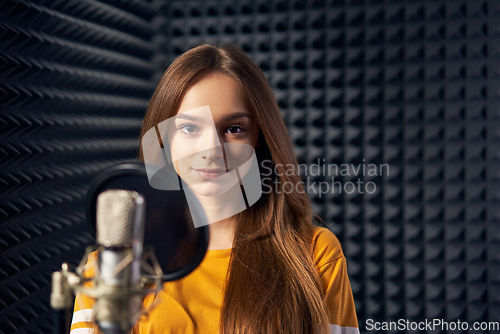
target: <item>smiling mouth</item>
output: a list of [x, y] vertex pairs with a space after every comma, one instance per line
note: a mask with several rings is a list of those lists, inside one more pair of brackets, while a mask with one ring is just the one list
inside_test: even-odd
[[207, 180], [216, 178], [226, 173], [227, 171], [224, 169], [212, 169], [204, 168], [201, 168], [197, 169], [193, 169], [198, 175], [204, 179], [208, 179]]

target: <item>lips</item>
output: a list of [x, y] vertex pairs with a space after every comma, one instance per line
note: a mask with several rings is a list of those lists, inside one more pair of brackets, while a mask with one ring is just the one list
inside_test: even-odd
[[194, 169], [194, 171], [202, 178], [207, 180], [216, 178], [226, 173], [226, 170], [224, 169], [213, 169], [203, 168]]

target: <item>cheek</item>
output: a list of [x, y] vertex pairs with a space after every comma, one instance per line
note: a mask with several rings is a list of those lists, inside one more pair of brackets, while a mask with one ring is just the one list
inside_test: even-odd
[[170, 153], [174, 169], [178, 175], [182, 178], [183, 176], [185, 177], [186, 172], [190, 167], [190, 162], [192, 155], [186, 155], [187, 151], [189, 147], [183, 140], [175, 136], [170, 140]]
[[196, 158], [197, 154], [196, 149], [196, 143], [192, 140], [187, 139], [181, 134], [172, 136], [170, 143], [170, 152], [173, 165], [178, 175], [182, 177], [183, 175], [185, 176], [187, 171], [192, 167], [192, 161]]
[[196, 153], [196, 144], [194, 140], [186, 138], [181, 133], [177, 133], [170, 137], [169, 140], [170, 149], [171, 157], [173, 162], [177, 161], [182, 162], [189, 159], [189, 157]]
[[229, 169], [234, 169], [239, 167], [243, 165], [252, 158], [253, 152], [254, 154], [254, 149], [252, 145], [245, 143], [229, 143], [224, 145], [226, 157]]
[[179, 152], [179, 145], [176, 144], [176, 140], [173, 139], [175, 138], [171, 138], [169, 141], [170, 151], [172, 162], [179, 160], [180, 154], [182, 152]]
[[171, 149], [171, 155], [173, 164], [175, 168], [178, 173], [181, 171], [186, 169], [186, 166], [189, 167], [190, 159], [191, 161], [190, 156], [186, 156], [185, 154], [185, 150], [182, 150], [182, 148], [178, 146], [173, 146]]
[[192, 160], [188, 157], [184, 157], [180, 159], [173, 160], [173, 166], [176, 172], [181, 178], [181, 179], [185, 179], [188, 177], [192, 164]]

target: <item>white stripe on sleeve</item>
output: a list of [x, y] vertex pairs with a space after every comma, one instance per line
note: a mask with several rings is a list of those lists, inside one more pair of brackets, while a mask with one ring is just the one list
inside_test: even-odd
[[358, 334], [360, 333], [358, 328], [354, 327], [346, 327], [333, 324], [329, 324], [331, 334]]
[[92, 314], [93, 310], [91, 309], [83, 309], [78, 311], [73, 314], [72, 323], [72, 325], [81, 322], [87, 322], [91, 321]]
[[74, 329], [69, 333], [72, 334], [93, 334], [94, 332], [95, 331], [91, 328], [76, 328], [78, 329]]

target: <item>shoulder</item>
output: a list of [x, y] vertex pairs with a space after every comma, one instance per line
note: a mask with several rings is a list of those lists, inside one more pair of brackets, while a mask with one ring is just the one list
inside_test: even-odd
[[85, 278], [90, 278], [94, 277], [95, 273], [95, 269], [97, 266], [98, 256], [98, 252], [99, 251], [95, 250], [88, 255], [87, 261], [84, 267], [83, 274]]
[[341, 245], [338, 239], [334, 233], [328, 229], [323, 227], [315, 226], [313, 228], [313, 237], [312, 241], [313, 245], [313, 256], [316, 267], [318, 268], [333, 261], [337, 260], [344, 257]]

